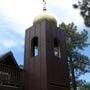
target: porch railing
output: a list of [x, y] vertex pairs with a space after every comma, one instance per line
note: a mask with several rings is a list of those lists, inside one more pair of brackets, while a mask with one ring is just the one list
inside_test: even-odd
[[17, 86], [18, 87], [22, 85], [23, 77], [23, 71], [21, 69], [17, 69], [11, 66], [10, 66], [3, 64], [0, 63], [0, 84], [3, 85]]

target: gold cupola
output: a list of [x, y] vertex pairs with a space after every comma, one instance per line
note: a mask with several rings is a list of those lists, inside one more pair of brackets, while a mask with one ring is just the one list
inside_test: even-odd
[[46, 5], [46, 1], [44, 0], [43, 1], [43, 6], [44, 4], [43, 8], [43, 12], [39, 15], [34, 18], [33, 23], [34, 24], [40, 23], [41, 21], [46, 20], [50, 23], [54, 25], [57, 25], [57, 20], [49, 13], [48, 12], [45, 5]]
[[33, 24], [35, 24], [39, 23], [44, 20], [46, 20], [50, 23], [56, 25], [57, 25], [57, 22], [55, 18], [50, 14], [46, 11], [43, 11], [42, 13], [34, 18]]

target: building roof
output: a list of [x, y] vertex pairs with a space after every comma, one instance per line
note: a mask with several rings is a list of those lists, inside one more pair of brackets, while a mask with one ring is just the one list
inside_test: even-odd
[[18, 69], [19, 69], [19, 67], [17, 63], [15, 58], [14, 57], [12, 52], [10, 51], [0, 56], [0, 63], [6, 64], [12, 66], [13, 66]]

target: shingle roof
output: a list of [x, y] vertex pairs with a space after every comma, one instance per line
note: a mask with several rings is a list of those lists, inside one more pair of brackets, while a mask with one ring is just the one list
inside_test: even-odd
[[10, 51], [2, 55], [0, 55], [0, 62], [3, 63], [8, 63], [9, 64], [10, 63], [14, 65], [15, 67], [19, 69], [19, 67], [17, 63], [15, 58], [14, 57], [13, 53]]

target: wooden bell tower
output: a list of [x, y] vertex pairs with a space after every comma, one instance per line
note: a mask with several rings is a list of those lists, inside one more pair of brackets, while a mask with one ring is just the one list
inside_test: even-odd
[[64, 31], [57, 27], [57, 23], [55, 18], [51, 16], [46, 14], [46, 11], [44, 11], [44, 14], [40, 16], [35, 18], [32, 26], [26, 30], [25, 39], [25, 54], [24, 67], [25, 71], [24, 82], [24, 86], [25, 90], [70, 90], [69, 83], [69, 75], [67, 59], [66, 53], [65, 36]]

